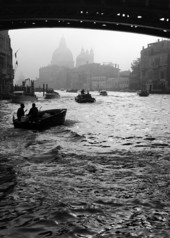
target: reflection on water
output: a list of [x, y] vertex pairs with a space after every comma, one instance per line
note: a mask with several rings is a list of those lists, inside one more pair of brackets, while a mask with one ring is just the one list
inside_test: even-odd
[[[95, 238], [104, 237], [169, 237], [170, 204], [169, 200], [170, 190], [170, 160], [169, 156], [170, 148], [170, 95], [151, 95], [145, 98], [138, 96], [134, 93], [128, 93], [110, 92], [108, 97], [99, 96], [97, 92], [91, 92], [96, 99], [96, 104], [79, 104], [74, 101], [76, 94], [72, 93], [61, 92], [61, 99], [45, 101], [40, 93], [37, 105], [41, 109], [54, 108], [68, 108], [65, 125], [51, 128], [42, 132], [14, 129], [12, 123], [12, 116], [19, 106], [5, 101], [0, 101], [0, 125], [1, 129], [0, 140], [1, 149], [0, 156], [1, 185], [0, 190], [0, 237], [13, 238], [76, 237], [91, 237]], [[30, 108], [31, 104], [27, 104], [26, 108]]]

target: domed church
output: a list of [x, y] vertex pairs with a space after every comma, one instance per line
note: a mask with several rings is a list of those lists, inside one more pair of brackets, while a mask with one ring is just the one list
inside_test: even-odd
[[51, 63], [47, 66], [39, 68], [39, 77], [35, 82], [35, 87], [38, 87], [43, 84], [48, 84], [50, 88], [51, 87], [56, 89], [65, 88], [72, 88], [71, 82], [77, 80], [77, 83], [79, 80], [79, 75], [77, 72], [79, 66], [84, 65], [90, 64], [94, 62], [94, 55], [93, 50], [90, 51], [82, 49], [80, 53], [77, 57], [76, 60], [76, 66], [78, 67], [74, 67], [74, 62], [72, 52], [67, 47], [66, 42], [64, 37], [62, 37], [59, 44], [57, 49], [56, 49], [52, 55]]
[[74, 66], [74, 62], [72, 53], [67, 47], [66, 42], [63, 36], [61, 39], [58, 47], [54, 52], [52, 56], [51, 65], [55, 65], [62, 66], [68, 68], [73, 68]]
[[89, 64], [94, 63], [94, 53], [92, 49], [91, 48], [90, 53], [87, 49], [86, 52], [82, 47], [82, 49], [79, 55], [77, 56], [76, 61], [76, 67], [80, 67], [78, 66]]

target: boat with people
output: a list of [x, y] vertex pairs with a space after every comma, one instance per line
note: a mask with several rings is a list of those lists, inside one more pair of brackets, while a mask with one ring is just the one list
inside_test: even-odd
[[13, 122], [14, 128], [18, 128], [34, 130], [41, 130], [48, 129], [48, 128], [64, 124], [66, 115], [67, 109], [50, 109], [46, 110], [38, 111], [37, 118], [37, 120], [35, 121], [31, 121], [29, 116], [27, 115], [23, 116], [20, 121], [16, 116], [16, 114], [13, 115]]
[[60, 98], [60, 94], [52, 89], [48, 89], [50, 90], [46, 91], [44, 98], [47, 99], [53, 99]]
[[149, 96], [149, 91], [147, 90], [140, 90], [136, 93], [140, 96], [145, 96], [143, 97]]
[[107, 96], [108, 94], [106, 90], [101, 90], [100, 89], [99, 94], [103, 96]]
[[94, 98], [88, 98], [83, 96], [82, 98], [82, 95], [79, 95], [75, 97], [75, 101], [79, 103], [93, 103], [97, 100]]
[[88, 90], [86, 94], [84, 90], [85, 89], [81, 90], [81, 94], [80, 94], [75, 97], [75, 101], [79, 103], [93, 103], [97, 100], [96, 99], [92, 97], [90, 93], [89, 94]]
[[27, 93], [24, 91], [14, 91], [10, 96], [12, 104], [13, 103], [19, 103], [30, 102], [34, 102], [38, 100], [37, 96], [33, 93]]

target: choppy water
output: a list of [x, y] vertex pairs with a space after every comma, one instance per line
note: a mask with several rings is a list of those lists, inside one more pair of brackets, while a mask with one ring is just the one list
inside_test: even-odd
[[[170, 95], [151, 95], [147, 97], [139, 97], [134, 93], [110, 92], [108, 97], [99, 96], [97, 92], [91, 92], [96, 98], [96, 104], [79, 104], [74, 101], [75, 93], [60, 92], [61, 99], [44, 101], [40, 92], [37, 106], [42, 109], [53, 108], [68, 108], [65, 125], [52, 128], [42, 132], [14, 129], [12, 123], [12, 116], [19, 106], [5, 101], [0, 101], [0, 144], [1, 148], [0, 155], [0, 237], [11, 238], [32, 238], [59, 237], [63, 238], [78, 237], [90, 238], [127, 237], [170, 237], [170, 103]], [[30, 108], [31, 104], [27, 104], [26, 108]]]

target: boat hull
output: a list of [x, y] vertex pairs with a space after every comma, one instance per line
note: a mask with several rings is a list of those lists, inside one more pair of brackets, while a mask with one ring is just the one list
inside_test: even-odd
[[103, 96], [107, 96], [107, 94], [108, 96], [107, 91], [100, 91], [100, 95]]
[[79, 103], [93, 103], [97, 100], [94, 98], [82, 98], [78, 96], [76, 98], [75, 96], [75, 101]]
[[13, 124], [15, 128], [29, 129], [32, 130], [41, 130], [48, 129], [48, 128], [64, 124], [66, 115], [67, 109], [52, 109], [50, 110], [40, 111], [38, 114], [37, 122], [31, 122], [30, 120], [22, 121], [17, 121], [19, 120], [13, 117]]
[[100, 93], [101, 96], [107, 96], [109, 94], [105, 93]]
[[14, 103], [21, 103], [30, 102], [34, 102], [38, 100], [36, 96], [37, 95], [23, 95], [17, 96], [13, 95], [15, 96], [11, 96], [11, 102]]
[[139, 96], [143, 96], [144, 97], [149, 96], [149, 92], [144, 90], [145, 91], [142, 90], [140, 90], [137, 92]]
[[44, 98], [47, 99], [53, 99], [60, 98], [60, 95], [55, 93], [54, 94], [52, 93], [46, 93]]
[[78, 90], [76, 89], [67, 89], [66, 92], [70, 92], [77, 93]]

